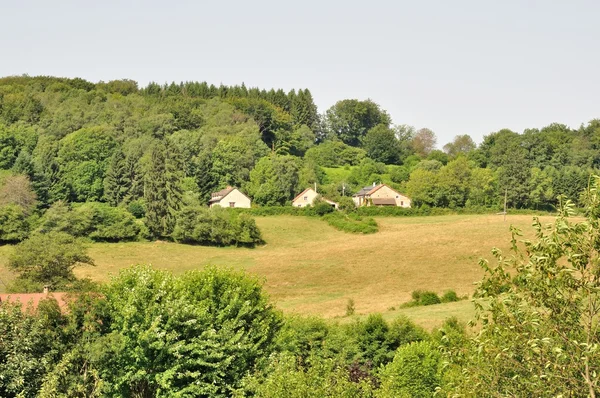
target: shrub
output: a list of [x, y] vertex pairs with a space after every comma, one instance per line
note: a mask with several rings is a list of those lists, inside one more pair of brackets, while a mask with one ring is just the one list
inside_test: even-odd
[[323, 201], [316, 201], [313, 206], [313, 210], [316, 215], [321, 216], [334, 212], [335, 208], [328, 203]]
[[135, 218], [139, 219], [144, 217], [146, 212], [146, 209], [144, 203], [140, 200], [134, 200], [128, 204], [127, 209]]
[[28, 235], [30, 226], [25, 212], [23, 208], [17, 205], [9, 205], [0, 207], [0, 242], [17, 242], [25, 239]]
[[252, 246], [263, 242], [260, 231], [257, 226], [254, 219], [247, 214], [220, 208], [208, 208], [197, 206], [186, 206], [177, 214], [175, 227], [172, 236], [174, 240], [184, 243], [193, 243], [213, 245], [243, 245]]
[[401, 397], [426, 398], [431, 397], [440, 383], [439, 371], [441, 360], [441, 353], [429, 342], [422, 341], [403, 346], [399, 348], [392, 362], [385, 366], [380, 374], [381, 380], [381, 389], [378, 396], [384, 398]]
[[341, 361], [327, 358], [311, 357], [308, 366], [302, 366], [293, 355], [281, 354], [271, 359], [269, 366], [264, 373], [265, 377], [250, 377], [245, 380], [245, 391], [238, 391], [237, 397], [255, 396], [260, 397], [311, 398], [372, 397], [374, 388], [368, 377], [355, 381], [351, 379], [348, 367]]
[[47, 285], [60, 286], [66, 282], [76, 280], [73, 271], [74, 267], [81, 264], [93, 264], [92, 259], [87, 255], [85, 246], [77, 239], [63, 232], [50, 232], [46, 234], [34, 234], [28, 239], [18, 244], [9, 259], [9, 267], [19, 275], [19, 279], [25, 279], [33, 282]]
[[40, 220], [37, 231], [43, 233], [52, 231], [59, 232], [64, 232], [77, 237], [88, 237], [96, 241], [115, 241], [132, 240], [138, 237], [140, 227], [133, 215], [123, 208], [110, 206], [104, 203], [90, 202], [71, 206], [59, 201], [52, 205]]
[[345, 232], [365, 234], [374, 233], [378, 232], [378, 226], [375, 220], [371, 218], [365, 218], [339, 213], [333, 213], [323, 216], [323, 218], [328, 224], [337, 229]]
[[452, 290], [448, 290], [442, 295], [441, 300], [442, 303], [453, 302], [459, 301], [460, 299], [456, 293], [456, 292]]
[[239, 387], [242, 377], [253, 369], [257, 361], [271, 353], [274, 337], [281, 324], [280, 316], [269, 303], [258, 280], [240, 273], [212, 268], [201, 271], [192, 271], [178, 277], [146, 267], [136, 267], [122, 272], [104, 291], [111, 316], [110, 350], [106, 352], [101, 374], [106, 382], [106, 390], [103, 396], [137, 396], [142, 386], [143, 396], [231, 396], [233, 390]]
[[441, 299], [435, 292], [429, 291], [416, 290], [412, 292], [413, 302], [417, 305], [427, 306], [428, 305], [438, 304], [441, 303]]

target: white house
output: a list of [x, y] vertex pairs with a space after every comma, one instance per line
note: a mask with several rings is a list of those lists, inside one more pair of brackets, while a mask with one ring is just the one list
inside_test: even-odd
[[[320, 195], [312, 188], [307, 188], [293, 199], [292, 204], [293, 207], [302, 207], [311, 206], [315, 199]], [[338, 203], [332, 201], [322, 197], [321, 199], [332, 206], [336, 209], [338, 208]]]
[[380, 185], [373, 184], [373, 186], [364, 187], [357, 193], [353, 196], [353, 200], [356, 206], [395, 206], [407, 208], [411, 208], [411, 199], [393, 189], [385, 184], [378, 184]]
[[209, 205], [211, 208], [216, 206], [232, 208], [251, 208], [251, 199], [235, 187], [228, 186], [228, 187], [220, 191], [212, 193]]

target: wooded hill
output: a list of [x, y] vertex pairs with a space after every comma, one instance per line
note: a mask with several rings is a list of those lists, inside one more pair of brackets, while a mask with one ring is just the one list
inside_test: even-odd
[[[561, 194], [577, 202], [592, 170], [600, 165], [600, 120], [594, 120], [574, 130], [559, 124], [517, 132], [503, 130], [488, 134], [478, 147], [468, 135], [458, 136], [441, 151], [435, 149], [435, 132], [393, 123], [387, 112], [371, 100], [343, 99], [320, 115], [308, 89], [284, 91], [190, 82], [161, 85], [154, 83], [140, 89], [135, 81], [127, 80], [93, 83], [80, 79], [20, 76], [0, 78], [0, 217], [4, 220], [24, 220], [34, 214], [38, 216], [56, 203], [105, 202], [104, 208], [119, 207], [137, 217], [143, 217], [151, 236], [169, 236], [175, 227], [178, 212], [186, 206], [196, 208], [206, 204], [212, 192], [229, 185], [240, 187], [259, 205], [286, 205], [299, 192], [316, 182], [325, 196], [348, 204], [350, 195], [363, 186], [383, 180], [410, 196], [416, 206], [447, 207], [498, 207], [507, 193], [509, 206], [521, 208], [552, 208]], [[18, 234], [6, 239], [7, 232], [2, 240], [19, 240]], [[348, 172], [331, 173], [337, 167]]]

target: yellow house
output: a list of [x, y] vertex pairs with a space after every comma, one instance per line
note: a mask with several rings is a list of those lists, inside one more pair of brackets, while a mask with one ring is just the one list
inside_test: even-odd
[[251, 208], [251, 199], [236, 188], [229, 186], [228, 187], [220, 191], [212, 193], [209, 205], [211, 208], [216, 206], [232, 208]]
[[380, 184], [378, 185], [374, 184], [373, 186], [365, 187], [360, 190], [357, 194], [353, 195], [353, 200], [356, 206], [394, 206], [407, 208], [411, 208], [411, 199], [393, 189], [385, 184]]
[[[312, 188], [307, 188], [293, 199], [292, 204], [293, 207], [302, 207], [311, 206], [315, 199], [320, 195]], [[328, 203], [336, 209], [338, 208], [338, 203], [332, 201], [322, 197], [321, 199]]]

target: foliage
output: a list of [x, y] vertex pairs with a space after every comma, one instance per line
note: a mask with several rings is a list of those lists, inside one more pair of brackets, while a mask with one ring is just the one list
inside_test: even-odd
[[573, 203], [567, 200], [561, 205], [559, 215], [551, 225], [542, 225], [538, 219], [534, 219], [535, 239], [518, 241], [521, 232], [512, 228], [512, 255], [508, 256], [496, 249], [493, 252], [497, 260], [495, 266], [481, 260], [485, 275], [478, 287], [478, 296], [486, 299], [486, 305], [479, 303], [477, 307], [481, 330], [469, 343], [465, 356], [453, 361], [464, 368], [464, 377], [456, 381], [455, 391], [490, 397], [492, 391], [501, 395], [534, 395], [542, 391], [550, 395], [572, 394], [578, 396], [596, 396], [600, 359], [596, 348], [599, 342], [596, 330], [599, 314], [597, 299], [599, 289], [598, 274], [599, 220], [600, 196], [598, 192], [600, 177], [594, 177], [592, 184], [584, 195], [586, 219], [582, 220], [573, 219]]
[[294, 197], [298, 189], [299, 177], [299, 159], [291, 156], [272, 155], [260, 159], [250, 174], [250, 181], [245, 187], [249, 195], [253, 197], [255, 202], [262, 205], [284, 205]]
[[323, 216], [323, 218], [328, 224], [337, 229], [346, 232], [353, 233], [368, 234], [378, 232], [378, 227], [377, 222], [371, 218], [364, 218], [350, 214], [334, 213], [336, 212]]
[[350, 146], [340, 141], [327, 141], [309, 149], [305, 154], [305, 158], [322, 167], [336, 167], [348, 165], [356, 165], [367, 155], [363, 149]]
[[37, 196], [33, 190], [29, 178], [23, 175], [15, 175], [4, 178], [0, 185], [0, 206], [13, 205], [19, 206], [29, 214], [37, 206]]
[[400, 150], [399, 143], [396, 138], [394, 131], [384, 124], [380, 124], [369, 130], [363, 140], [363, 146], [367, 153], [367, 156], [377, 162], [381, 162], [387, 164], [393, 164], [399, 162]]
[[209, 209], [197, 206], [186, 206], [177, 214], [177, 221], [173, 233], [173, 238], [177, 241], [185, 243], [194, 243], [214, 245], [238, 245], [253, 246], [262, 242], [261, 234], [254, 220], [247, 214], [220, 208], [213, 208]]
[[417, 398], [422, 397], [431, 397], [440, 383], [440, 376], [439, 371], [441, 363], [441, 353], [429, 342], [423, 341], [413, 343], [400, 347], [394, 357], [393, 361], [383, 368], [381, 372], [381, 389], [378, 393], [377, 397], [413, 397]]
[[103, 203], [91, 202], [69, 206], [60, 201], [52, 205], [40, 220], [36, 230], [43, 233], [54, 231], [64, 232], [77, 237], [87, 237], [96, 241], [116, 241], [133, 240], [137, 238], [140, 231], [140, 226], [136, 221], [133, 215], [123, 208], [115, 208]]
[[15, 205], [0, 206], [0, 242], [17, 242], [26, 238], [29, 234], [30, 224], [26, 213], [22, 207]]
[[346, 144], [352, 146], [359, 146], [367, 132], [374, 127], [381, 124], [388, 126], [391, 122], [389, 115], [377, 104], [370, 100], [361, 101], [353, 99], [339, 101], [325, 112], [325, 121], [327, 130], [330, 137], [336, 137]]
[[280, 318], [267, 301], [257, 280], [238, 273], [210, 268], [200, 272], [190, 272], [176, 278], [169, 274], [144, 267], [137, 267], [123, 272], [104, 291], [111, 314], [111, 333], [106, 336], [108, 348], [102, 373], [106, 385], [105, 394], [124, 396], [174, 396], [227, 396], [237, 389], [244, 374], [253, 368], [258, 359], [268, 354], [275, 334], [279, 328]]
[[75, 279], [73, 272], [75, 266], [83, 264], [93, 265], [93, 261], [86, 253], [85, 246], [77, 239], [63, 232], [50, 232], [45, 234], [36, 233], [31, 235], [28, 239], [16, 245], [14, 252], [10, 255], [8, 266], [17, 273], [19, 278], [56, 287]]
[[62, 349], [60, 340], [62, 323], [58, 305], [54, 299], [40, 301], [38, 313], [34, 314], [30, 307], [28, 311], [22, 311], [22, 304], [16, 304], [0, 302], [0, 396], [8, 398], [15, 397], [35, 397], [45, 375], [53, 366]]
[[269, 366], [265, 372], [266, 376], [249, 378], [245, 382], [244, 390], [238, 392], [236, 397], [251, 396], [270, 398], [313, 398], [327, 397], [336, 398], [373, 397], [374, 389], [372, 384], [366, 380], [355, 382], [351, 380], [345, 365], [333, 359], [310, 358], [310, 366], [303, 368], [293, 355], [285, 354], [271, 358]]

